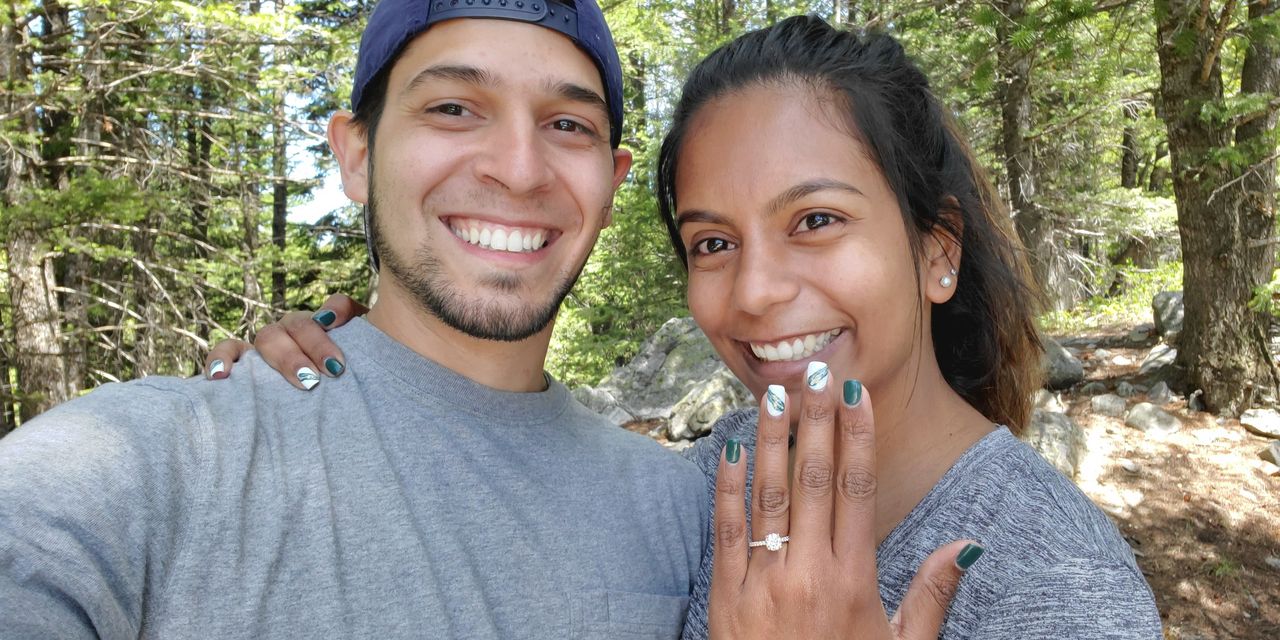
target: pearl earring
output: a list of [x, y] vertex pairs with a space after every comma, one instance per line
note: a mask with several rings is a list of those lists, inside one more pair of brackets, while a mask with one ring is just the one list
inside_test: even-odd
[[942, 287], [946, 288], [950, 288], [954, 283], [954, 278], [957, 274], [956, 269], [950, 269], [948, 275], [944, 275], [940, 280], [939, 283]]

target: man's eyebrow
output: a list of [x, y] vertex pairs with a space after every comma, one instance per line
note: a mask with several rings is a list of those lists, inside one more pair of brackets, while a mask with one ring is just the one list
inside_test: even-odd
[[474, 85], [490, 87], [498, 85], [497, 79], [486, 70], [466, 65], [443, 64], [425, 68], [416, 74], [405, 86], [405, 93], [410, 92], [424, 84], [434, 80], [455, 81]]
[[839, 190], [866, 197], [862, 191], [850, 184], [837, 180], [824, 178], [803, 182], [792, 187], [783, 192], [773, 199], [766, 210], [769, 216], [775, 214], [794, 202], [814, 193], [826, 190]]
[[597, 92], [584, 86], [569, 82], [548, 81], [546, 88], [549, 92], [563, 99], [583, 104], [597, 108], [603, 113], [607, 115], [609, 111], [605, 99]]

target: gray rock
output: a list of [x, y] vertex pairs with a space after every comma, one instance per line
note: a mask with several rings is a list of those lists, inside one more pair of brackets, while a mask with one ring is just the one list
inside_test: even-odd
[[1159, 381], [1146, 393], [1149, 401], [1154, 404], [1161, 405], [1166, 404], [1173, 401], [1175, 397], [1167, 384], [1163, 381]]
[[1121, 381], [1116, 388], [1116, 394], [1125, 398], [1133, 397], [1143, 392], [1144, 391], [1137, 386], [1127, 381]]
[[1280, 571], [1280, 558], [1272, 556], [1268, 556], [1264, 561], [1268, 566], [1277, 571]]
[[1066, 389], [1083, 380], [1084, 376], [1083, 365], [1064, 348], [1056, 342], [1046, 337], [1043, 341], [1045, 350], [1041, 362], [1045, 372], [1046, 387], [1056, 390]]
[[1141, 466], [1135, 461], [1126, 458], [1122, 458], [1117, 461], [1119, 466], [1128, 473], [1133, 474], [1138, 474], [1141, 470]]
[[1111, 363], [1116, 366], [1130, 366], [1134, 364], [1134, 360], [1124, 355], [1117, 355], [1111, 358]]
[[595, 388], [584, 387], [574, 390], [575, 399], [619, 424], [634, 420], [658, 419], [669, 420], [675, 407], [692, 392], [727, 370], [704, 335], [691, 318], [676, 318], [668, 321], [646, 341], [632, 361], [618, 368]]
[[753, 400], [751, 392], [726, 368], [717, 372], [710, 378], [690, 391], [683, 399], [672, 408], [669, 419], [668, 436], [671, 440], [692, 440], [710, 433], [712, 425], [719, 417], [737, 408], [751, 404]]
[[1065, 414], [1039, 410], [1035, 410], [1027, 427], [1020, 437], [1034, 448], [1048, 461], [1068, 478], [1074, 478], [1085, 447], [1085, 437], [1080, 427]]
[[1257, 435], [1272, 438], [1280, 438], [1280, 413], [1273, 409], [1251, 409], [1244, 412], [1240, 417], [1240, 423], [1246, 430]]
[[1203, 396], [1203, 389], [1196, 389], [1187, 395], [1187, 407], [1189, 411], [1198, 412], [1202, 412], [1206, 410], [1206, 406], [1202, 396]]
[[1176, 432], [1181, 428], [1181, 423], [1178, 418], [1150, 403], [1144, 402], [1135, 405], [1127, 413], [1125, 419], [1126, 425], [1137, 429], [1149, 435], [1163, 436]]
[[1274, 465], [1280, 465], [1280, 442], [1273, 441], [1258, 454], [1260, 458]]
[[1150, 338], [1152, 330], [1152, 326], [1148, 324], [1136, 327], [1127, 335], [1127, 342], [1134, 344], [1140, 344], [1144, 343]]
[[1159, 344], [1152, 348], [1142, 362], [1139, 369], [1139, 375], [1149, 380], [1166, 380], [1171, 379], [1173, 370], [1178, 354], [1177, 349], [1167, 344]]
[[1100, 381], [1092, 381], [1082, 386], [1079, 390], [1080, 395], [1096, 395], [1103, 394], [1108, 392], [1108, 386], [1104, 383]]
[[1058, 394], [1045, 389], [1038, 389], [1033, 395], [1033, 409], [1042, 410], [1057, 413], [1065, 413], [1066, 409], [1062, 403]]
[[1182, 328], [1184, 316], [1183, 295], [1182, 291], [1170, 291], [1156, 294], [1153, 299], [1152, 304], [1155, 331], [1167, 342], [1175, 344]]
[[1113, 417], [1120, 417], [1124, 415], [1127, 407], [1127, 403], [1125, 399], [1115, 394], [1104, 394], [1092, 397], [1090, 401], [1090, 406], [1093, 413]]
[[1101, 362], [1102, 361], [1108, 359], [1112, 356], [1111, 352], [1103, 348], [1098, 348], [1093, 351], [1093, 358], [1097, 361]]

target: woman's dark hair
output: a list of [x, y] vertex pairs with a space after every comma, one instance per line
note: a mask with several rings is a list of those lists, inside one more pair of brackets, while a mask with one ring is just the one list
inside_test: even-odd
[[862, 36], [834, 29], [817, 17], [798, 16], [741, 36], [718, 49], [696, 66], [686, 82], [658, 160], [658, 204], [676, 251], [687, 267], [687, 256], [675, 223], [678, 194], [675, 187], [680, 151], [694, 116], [711, 101], [741, 89], [763, 85], [794, 86], [833, 95], [840, 110], [847, 112], [849, 132], [865, 147], [897, 197], [917, 266], [925, 237], [939, 229], [960, 243], [962, 251], [956, 290], [949, 302], [931, 307], [934, 348], [941, 371], [952, 388], [989, 419], [1019, 432], [1029, 419], [1032, 392], [1040, 386], [1040, 343], [1034, 319], [1038, 303], [1023, 251], [996, 193], [949, 115], [931, 91], [927, 80], [893, 37], [882, 34]]

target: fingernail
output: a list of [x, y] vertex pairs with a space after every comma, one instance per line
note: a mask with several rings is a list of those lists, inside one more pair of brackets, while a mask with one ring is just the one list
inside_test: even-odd
[[845, 380], [843, 388], [843, 399], [846, 405], [850, 407], [856, 407], [860, 402], [862, 398], [862, 384], [857, 380]]
[[766, 397], [766, 406], [769, 414], [774, 417], [780, 417], [784, 411], [786, 404], [786, 392], [784, 387], [780, 385], [770, 385], [767, 390]]
[[210, 379], [221, 379], [226, 377], [225, 370], [225, 366], [223, 360], [219, 359], [213, 361], [210, 365], [208, 371], [208, 375]]
[[740, 458], [741, 450], [739, 439], [729, 439], [726, 444], [725, 449], [725, 456], [728, 464], [737, 464]]
[[341, 375], [344, 370], [343, 364], [333, 357], [329, 357], [324, 360], [324, 366], [329, 373], [335, 377]]
[[976, 562], [985, 552], [984, 548], [976, 544], [970, 543], [957, 556], [955, 562], [956, 566], [962, 570], [966, 570]]
[[322, 326], [327, 327], [333, 323], [336, 319], [336, 314], [333, 310], [323, 309], [312, 315], [313, 320]]
[[320, 383], [320, 378], [313, 370], [308, 367], [303, 367], [297, 370], [297, 377], [306, 390], [310, 390]]
[[828, 367], [824, 362], [813, 361], [808, 364], [806, 376], [807, 383], [810, 389], [814, 391], [822, 391], [827, 386], [830, 376]]

